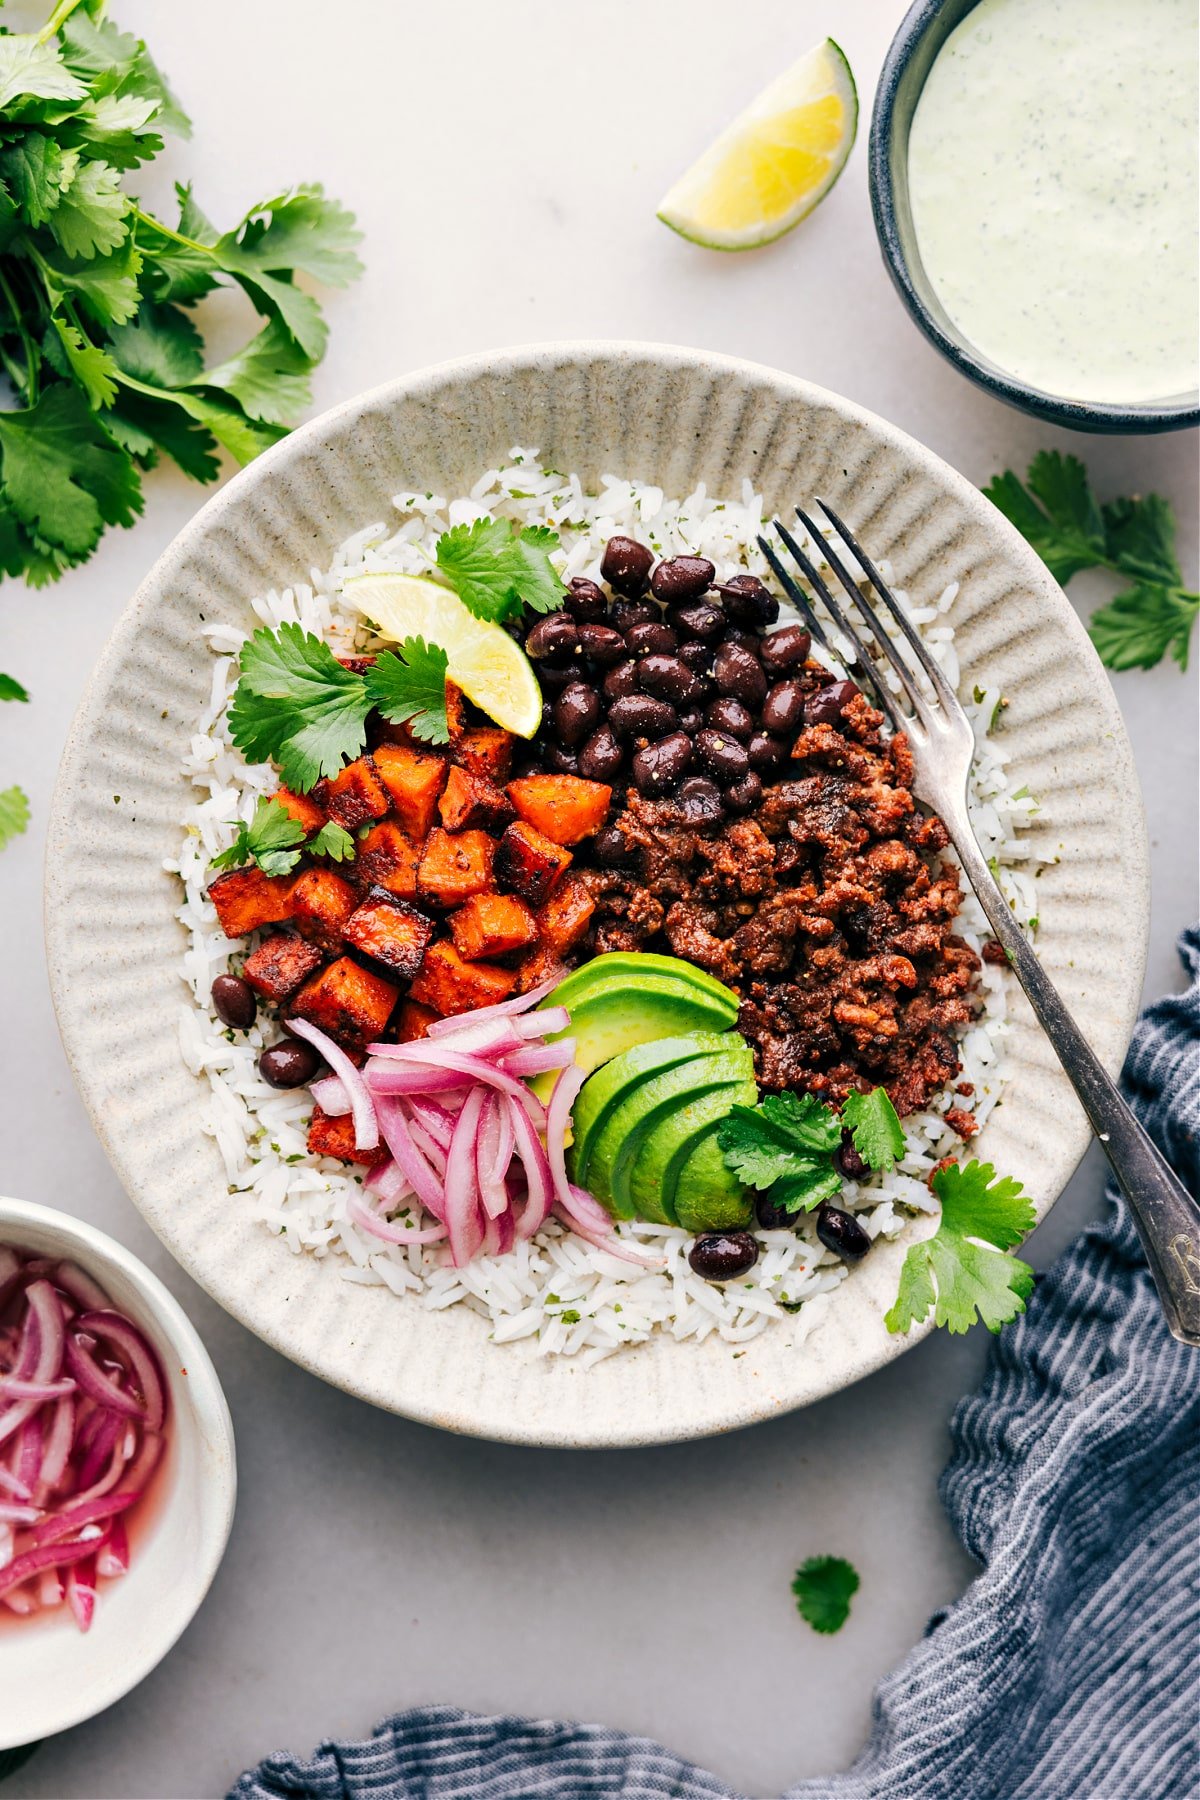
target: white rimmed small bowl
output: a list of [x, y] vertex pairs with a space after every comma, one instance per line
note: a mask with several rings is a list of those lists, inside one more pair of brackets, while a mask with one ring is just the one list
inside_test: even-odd
[[231, 1528], [236, 1492], [235, 1444], [230, 1414], [217, 1374], [198, 1334], [172, 1295], [143, 1263], [109, 1236], [62, 1211], [0, 1196], [0, 1244], [75, 1261], [103, 1287], [113, 1303], [144, 1331], [159, 1354], [169, 1385], [171, 1403], [167, 1463], [144, 1530], [138, 1531], [127, 1575], [101, 1586], [91, 1630], [81, 1633], [65, 1606], [57, 1616], [22, 1620], [6, 1614], [0, 1632], [0, 1752], [62, 1731], [106, 1709], [142, 1681], [172, 1648], [201, 1605], [223, 1555]]

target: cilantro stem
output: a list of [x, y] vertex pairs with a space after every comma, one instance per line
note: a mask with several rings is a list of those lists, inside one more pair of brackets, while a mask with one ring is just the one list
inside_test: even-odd
[[212, 257], [216, 256], [215, 247], [190, 238], [167, 226], [153, 216], [144, 212], [136, 203], [132, 209], [135, 220], [139, 223], [148, 226], [184, 248]]
[[36, 403], [38, 396], [38, 385], [37, 362], [34, 345], [23, 320], [16, 297], [2, 264], [0, 264], [0, 288], [13, 316], [14, 322], [24, 349], [26, 364], [26, 403], [31, 407]]
[[59, 32], [70, 16], [84, 0], [59, 0], [50, 18], [37, 36], [36, 42], [43, 45]]

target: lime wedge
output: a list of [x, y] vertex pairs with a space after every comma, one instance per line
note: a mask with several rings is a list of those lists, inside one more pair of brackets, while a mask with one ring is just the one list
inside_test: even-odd
[[449, 678], [498, 725], [524, 738], [533, 737], [541, 720], [542, 698], [533, 670], [523, 651], [499, 625], [475, 617], [451, 590], [430, 579], [397, 573], [377, 573], [351, 577], [343, 584], [342, 597], [373, 624], [381, 637], [397, 642], [417, 636], [446, 650]]
[[838, 178], [855, 140], [858, 110], [855, 82], [844, 53], [832, 39], [824, 40], [775, 80], [720, 136], [665, 196], [657, 216], [681, 235], [708, 248], [731, 251], [759, 247], [785, 234], [816, 207]]

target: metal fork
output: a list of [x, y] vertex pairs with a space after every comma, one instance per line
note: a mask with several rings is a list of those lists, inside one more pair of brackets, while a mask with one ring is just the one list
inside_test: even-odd
[[[914, 791], [941, 817], [984, 912], [1080, 1100], [1132, 1210], [1170, 1331], [1179, 1341], [1200, 1346], [1200, 1206], [1170, 1168], [1087, 1043], [1020, 928], [981, 851], [967, 812], [967, 782], [976, 747], [972, 727], [945, 675], [852, 533], [827, 502], [816, 499], [837, 540], [833, 543], [802, 508], [794, 510], [850, 604], [839, 603], [813, 559], [778, 519], [772, 528], [852, 649], [850, 656], [830, 642], [826, 628], [771, 540], [761, 535], [757, 541], [783, 587], [823, 649], [865, 677], [894, 729], [906, 733], [914, 760]], [[869, 586], [912, 655], [904, 656], [863, 588]], [[856, 578], [845, 564], [848, 550], [866, 580]], [[901, 692], [894, 694], [882, 671], [893, 672]]]

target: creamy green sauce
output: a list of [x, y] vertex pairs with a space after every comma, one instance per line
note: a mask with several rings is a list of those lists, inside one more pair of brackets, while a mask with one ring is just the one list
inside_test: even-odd
[[929, 73], [911, 127], [908, 162], [913, 220], [922, 263], [947, 314], [967, 339], [999, 368], [1052, 395], [1131, 404], [1188, 395], [1198, 388], [1200, 293], [1197, 31], [1196, 0], [981, 0], [943, 45]]

